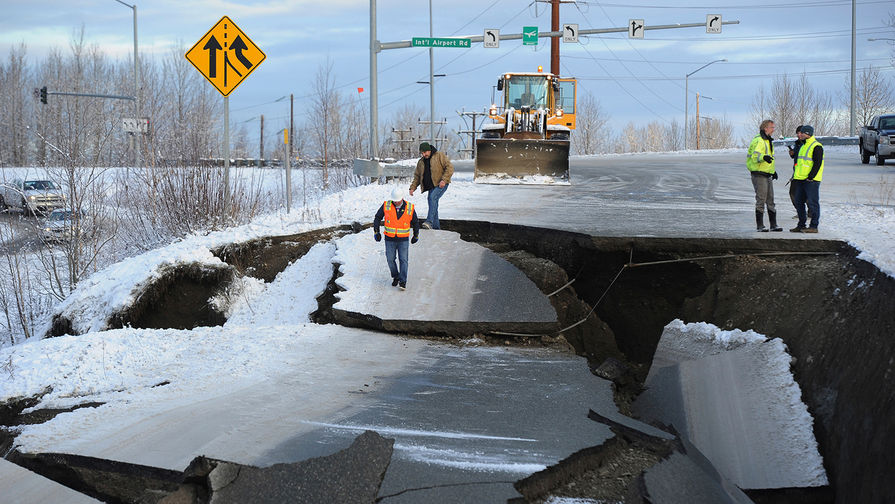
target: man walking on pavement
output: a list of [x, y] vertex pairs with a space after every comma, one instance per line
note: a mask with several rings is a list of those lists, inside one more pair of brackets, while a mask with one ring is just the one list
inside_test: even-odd
[[779, 232], [783, 229], [777, 225], [776, 210], [774, 199], [773, 181], [778, 178], [775, 168], [772, 135], [775, 129], [774, 122], [767, 119], [761, 122], [758, 135], [752, 139], [748, 148], [746, 164], [751, 176], [752, 183], [755, 191], [756, 206], [755, 213], [757, 232], [768, 232], [769, 228], [764, 226], [763, 219], [766, 206], [769, 219], [770, 231]]
[[[403, 191], [396, 187], [391, 194], [391, 199], [384, 202], [379, 208], [374, 218], [373, 226], [374, 230], [374, 239], [378, 242], [382, 240], [380, 232], [380, 223], [384, 226], [386, 258], [392, 279], [391, 286], [398, 286], [401, 290], [405, 290], [408, 276], [409, 243], [415, 244], [418, 240], [420, 226], [413, 204], [404, 201]], [[398, 265], [395, 264], [396, 254], [398, 259]], [[413, 233], [410, 239], [411, 228]]]
[[438, 213], [438, 201], [447, 190], [454, 170], [448, 156], [427, 142], [422, 142], [419, 147], [421, 157], [417, 164], [409, 192], [412, 197], [417, 187], [422, 186], [422, 192], [428, 192], [428, 214], [422, 226], [431, 229], [440, 229]]
[[[796, 186], [795, 191], [795, 204], [798, 217], [798, 222], [795, 228], [790, 229], [791, 232], [818, 233], [820, 211], [819, 196], [819, 188], [824, 169], [823, 146], [815, 139], [813, 126], [803, 125], [798, 135], [799, 140], [804, 142], [798, 151], [792, 184]], [[806, 220], [810, 215], [810, 223], [806, 228]]]

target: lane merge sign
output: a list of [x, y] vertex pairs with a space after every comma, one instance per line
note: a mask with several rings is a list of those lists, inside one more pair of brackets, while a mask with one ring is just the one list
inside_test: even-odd
[[185, 55], [186, 59], [226, 98], [245, 78], [255, 70], [266, 57], [259, 47], [227, 16], [223, 16]]
[[467, 48], [471, 47], [471, 41], [467, 38], [439, 38], [417, 37], [412, 37], [412, 47], [446, 47]]

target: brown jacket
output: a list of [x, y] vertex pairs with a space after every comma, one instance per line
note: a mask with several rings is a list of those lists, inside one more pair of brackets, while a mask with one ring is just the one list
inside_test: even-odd
[[[439, 182], [443, 180], [446, 184], [450, 183], [454, 169], [447, 155], [440, 151], [436, 151], [431, 155], [430, 165], [432, 181], [435, 186], [438, 186]], [[422, 183], [425, 167], [424, 159], [421, 157], [418, 161], [410, 187], [410, 191], [415, 191]]]

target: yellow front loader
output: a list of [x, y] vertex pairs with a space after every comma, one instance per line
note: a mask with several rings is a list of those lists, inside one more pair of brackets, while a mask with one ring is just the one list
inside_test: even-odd
[[569, 167], [570, 135], [575, 126], [576, 80], [563, 78], [549, 73], [507, 73], [500, 76], [497, 84], [501, 105], [493, 104], [489, 112], [492, 123], [483, 126], [480, 138], [476, 140], [474, 181], [480, 183], [568, 184], [570, 180]]

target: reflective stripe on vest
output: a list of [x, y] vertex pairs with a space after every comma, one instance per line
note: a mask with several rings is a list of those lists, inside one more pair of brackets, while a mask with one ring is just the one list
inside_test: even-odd
[[751, 172], [775, 173], [775, 161], [772, 160], [770, 164], [763, 161], [764, 155], [771, 155], [770, 141], [765, 139], [760, 134], [752, 139], [750, 143], [746, 161], [747, 169]]
[[[800, 149], [796, 161], [794, 176], [794, 180], [806, 180], [814, 166], [813, 157], [813, 151], [816, 146], [823, 146], [812, 135]], [[825, 162], [824, 158], [817, 173], [813, 179], [817, 181], [821, 181]]]
[[413, 204], [405, 201], [405, 210], [400, 219], [397, 216], [397, 210], [392, 201], [385, 201], [383, 205], [384, 215], [384, 222], [383, 227], [385, 236], [395, 238], [405, 238], [410, 236], [411, 223], [414, 209]]

